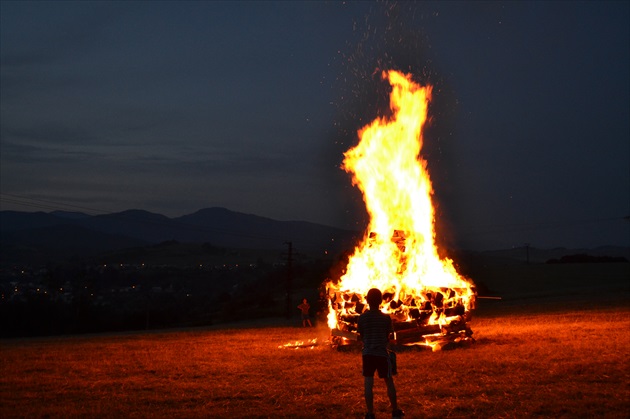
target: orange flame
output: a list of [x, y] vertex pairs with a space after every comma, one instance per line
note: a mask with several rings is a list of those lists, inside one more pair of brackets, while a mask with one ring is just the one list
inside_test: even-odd
[[[431, 95], [431, 86], [421, 86], [412, 81], [411, 76], [394, 71], [381, 74], [393, 86], [390, 98], [391, 118], [379, 117], [359, 131], [360, 143], [345, 153], [342, 169], [353, 174], [353, 182], [362, 192], [370, 220], [364, 239], [355, 249], [344, 274], [337, 283], [328, 282], [329, 296], [329, 310], [328, 323], [332, 330], [337, 327], [338, 317], [343, 314], [358, 315], [363, 308], [357, 310], [357, 295], [364, 296], [370, 288], [375, 287], [391, 295], [389, 300], [396, 302], [385, 309], [401, 321], [411, 321], [410, 310], [421, 307], [422, 303], [430, 300], [432, 291], [443, 292], [448, 291], [444, 298], [447, 303], [454, 290], [459, 303], [469, 307], [473, 295], [472, 284], [457, 272], [451, 259], [440, 259], [435, 243], [434, 210], [432, 203], [433, 189], [427, 169], [427, 162], [420, 155], [423, 142], [422, 130], [427, 118], [427, 110]], [[428, 324], [447, 323], [443, 311], [437, 310]], [[339, 301], [339, 290], [345, 294], [346, 303]], [[355, 298], [347, 305], [350, 291]], [[347, 311], [347, 307], [354, 308], [355, 312]]]
[[311, 339], [302, 341], [289, 342], [285, 344], [278, 346], [279, 349], [303, 349], [301, 348], [314, 349], [317, 345], [318, 347], [318, 338], [313, 338], [315, 339]]

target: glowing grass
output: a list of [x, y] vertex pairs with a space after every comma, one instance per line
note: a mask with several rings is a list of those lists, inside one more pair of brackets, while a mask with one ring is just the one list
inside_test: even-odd
[[[203, 417], [259, 418], [268, 417], [361, 417], [364, 413], [359, 354], [333, 351], [323, 344], [328, 330], [293, 328], [214, 329], [171, 332], [36, 339], [6, 340], [0, 344], [0, 417], [159, 417], [180, 418]], [[499, 317], [475, 318], [472, 323], [477, 343], [468, 348], [434, 353], [427, 351], [403, 351], [398, 355], [399, 371], [397, 382], [400, 403], [409, 418], [501, 417], [594, 417], [627, 418], [630, 412], [630, 307], [527, 315], [510, 314]], [[318, 337], [320, 345], [312, 349], [278, 349], [281, 344]], [[389, 416], [384, 386], [377, 383], [375, 400], [380, 418]]]

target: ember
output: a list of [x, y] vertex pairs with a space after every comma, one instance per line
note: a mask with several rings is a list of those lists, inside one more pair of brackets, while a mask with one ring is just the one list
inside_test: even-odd
[[312, 349], [318, 346], [318, 342], [317, 338], [313, 338], [315, 339], [312, 339], [301, 341], [290, 342], [283, 345], [278, 346], [278, 348], [283, 349], [301, 349], [303, 348]]
[[431, 86], [422, 87], [412, 81], [411, 76], [392, 71], [383, 73], [393, 88], [390, 98], [392, 118], [378, 118], [359, 131], [360, 144], [344, 153], [343, 169], [353, 174], [353, 184], [361, 188], [370, 220], [364, 239], [355, 249], [342, 276], [326, 283], [329, 309], [328, 320], [334, 345], [347, 345], [356, 339], [356, 322], [360, 314], [368, 308], [364, 296], [371, 287], [381, 289], [384, 298], [382, 310], [392, 316], [398, 344], [431, 346], [435, 351], [450, 343], [472, 342], [472, 331], [467, 325], [475, 305], [476, 291], [471, 281], [458, 274], [451, 259], [440, 259], [435, 243], [434, 212], [431, 197], [433, 191], [427, 168], [427, 162], [420, 157], [422, 142], [422, 128], [426, 120], [431, 91]]

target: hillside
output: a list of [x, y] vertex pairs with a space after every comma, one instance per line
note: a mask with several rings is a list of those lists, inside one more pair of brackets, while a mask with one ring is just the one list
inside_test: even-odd
[[[167, 254], [172, 247], [161, 248], [158, 258], [155, 246], [161, 243], [178, 243], [205, 246], [204, 254], [208, 248], [248, 250], [251, 260], [252, 250], [264, 256], [271, 253], [280, 254], [286, 252], [289, 241], [297, 254], [335, 258], [343, 252], [351, 251], [360, 238], [362, 233], [301, 221], [280, 221], [251, 214], [245, 214], [222, 208], [207, 208], [188, 215], [172, 218], [142, 210], [129, 210], [118, 213], [92, 216], [80, 213], [54, 212], [49, 213], [35, 212], [0, 211], [0, 266], [19, 265], [40, 265], [80, 258], [91, 258], [118, 255], [123, 259], [136, 259], [141, 258], [175, 260], [181, 265], [194, 264], [198, 258], [194, 249], [189, 255], [179, 254]], [[552, 249], [527, 248], [523, 247], [479, 252], [450, 249], [449, 255], [465, 272], [478, 270], [478, 266], [498, 266], [528, 263], [537, 264], [573, 255], [588, 255], [594, 257], [615, 257], [630, 260], [630, 248], [609, 246], [590, 249], [556, 248]]]
[[298, 252], [317, 254], [334, 254], [353, 247], [359, 233], [302, 221], [279, 221], [259, 216], [231, 211], [223, 208], [207, 208], [182, 217], [172, 218], [141, 210], [130, 210], [118, 213], [90, 216], [86, 214], [54, 212], [50, 213], [37, 212], [33, 213], [9, 211], [0, 211], [0, 246], [2, 253], [0, 265], [25, 263], [38, 264], [78, 257], [95, 256], [103, 252], [109, 252], [142, 246], [149, 246], [169, 241], [204, 244], [220, 248], [272, 250], [283, 251], [289, 241]]

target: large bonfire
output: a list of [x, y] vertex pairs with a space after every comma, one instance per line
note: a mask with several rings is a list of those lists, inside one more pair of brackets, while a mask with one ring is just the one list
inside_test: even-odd
[[327, 284], [329, 307], [328, 323], [336, 344], [348, 343], [356, 331], [356, 319], [367, 308], [364, 296], [371, 287], [379, 288], [384, 294], [383, 310], [392, 316], [400, 343], [426, 345], [439, 348], [446, 342], [456, 342], [469, 339], [472, 334], [466, 323], [474, 306], [475, 292], [472, 282], [458, 274], [451, 259], [439, 257], [435, 242], [434, 213], [432, 202], [433, 189], [427, 169], [427, 163], [420, 155], [423, 141], [422, 129], [427, 117], [427, 109], [431, 94], [431, 86], [421, 86], [412, 81], [411, 76], [394, 71], [382, 72], [392, 87], [390, 102], [392, 116], [379, 118], [359, 131], [360, 143], [344, 154], [343, 169], [353, 175], [353, 182], [362, 192], [370, 220], [363, 240], [355, 249], [342, 276], [331, 280]]

